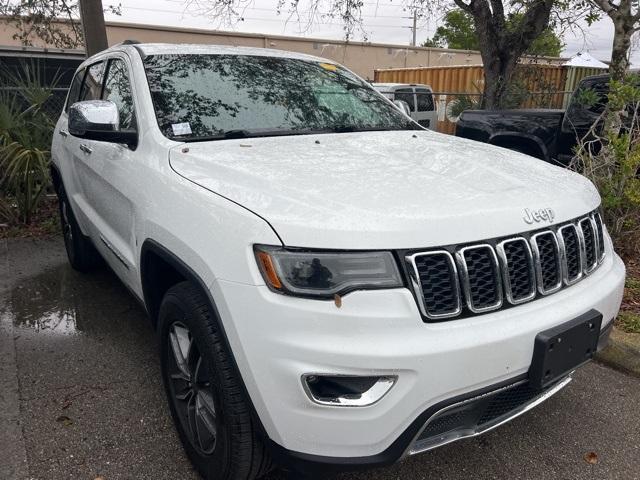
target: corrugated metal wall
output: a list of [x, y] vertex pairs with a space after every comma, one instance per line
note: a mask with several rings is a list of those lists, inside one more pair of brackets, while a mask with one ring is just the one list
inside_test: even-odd
[[473, 65], [469, 66], [453, 66], [393, 69], [375, 70], [374, 81], [384, 83], [417, 83], [430, 85], [434, 92], [477, 93], [481, 93], [483, 89], [483, 67], [480, 65]]
[[[471, 65], [469, 66], [455, 66], [385, 69], [375, 70], [374, 81], [382, 83], [416, 83], [430, 85], [434, 91], [439, 111], [438, 130], [444, 133], [454, 133], [455, 123], [446, 109], [450, 102], [463, 96], [478, 102], [484, 86], [484, 74], [482, 65]], [[579, 81], [586, 76], [602, 73], [601, 69], [578, 67], [568, 67], [555, 65], [521, 64], [518, 68], [522, 78], [530, 93], [529, 97], [521, 104], [522, 108], [565, 108], [571, 93]]]
[[[605, 70], [591, 67], [573, 67], [568, 69], [566, 79], [564, 90], [568, 92], [573, 92], [581, 80], [586, 77], [606, 73]], [[562, 109], [567, 107], [571, 97], [571, 95], [565, 95]]]

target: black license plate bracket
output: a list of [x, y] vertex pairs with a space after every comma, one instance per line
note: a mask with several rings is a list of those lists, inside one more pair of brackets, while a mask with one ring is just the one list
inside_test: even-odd
[[602, 314], [593, 309], [568, 322], [537, 334], [535, 341], [532, 361], [529, 373], [529, 379], [532, 387], [542, 389], [554, 383], [559, 379], [576, 368], [592, 359], [597, 349], [602, 320]]

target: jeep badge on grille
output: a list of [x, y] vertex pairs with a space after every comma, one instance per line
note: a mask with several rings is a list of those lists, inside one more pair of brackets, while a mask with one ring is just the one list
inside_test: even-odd
[[528, 224], [538, 223], [543, 222], [547, 222], [552, 223], [555, 216], [553, 209], [549, 208], [544, 208], [532, 211], [525, 207], [524, 211], [523, 220]]

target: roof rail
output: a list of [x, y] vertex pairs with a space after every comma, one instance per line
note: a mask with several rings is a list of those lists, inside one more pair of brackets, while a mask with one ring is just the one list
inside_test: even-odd
[[137, 40], [131, 39], [127, 39], [116, 45], [133, 45], [140, 44], [141, 42]]

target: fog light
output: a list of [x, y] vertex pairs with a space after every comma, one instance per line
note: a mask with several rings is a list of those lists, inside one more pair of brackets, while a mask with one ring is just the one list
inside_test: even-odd
[[303, 387], [312, 401], [318, 404], [328, 406], [362, 407], [371, 405], [379, 401], [393, 386], [397, 380], [397, 376], [360, 376], [307, 374], [302, 377]]

